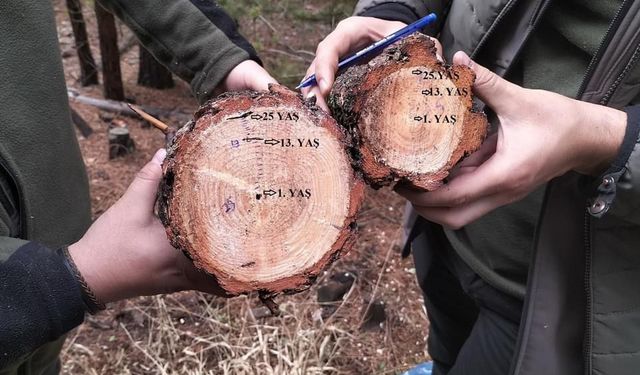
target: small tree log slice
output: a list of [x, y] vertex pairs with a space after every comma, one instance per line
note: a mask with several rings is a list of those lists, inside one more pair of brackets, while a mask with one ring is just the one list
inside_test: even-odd
[[354, 240], [356, 214], [364, 195], [364, 183], [353, 170], [348, 150], [351, 146], [348, 134], [330, 117], [313, 104], [303, 101], [302, 97], [281, 86], [272, 85], [269, 92], [243, 92], [224, 95], [200, 108], [193, 121], [178, 131], [168, 151], [164, 166], [164, 178], [160, 188], [159, 214], [172, 244], [187, 253], [198, 267], [215, 276], [222, 287], [232, 295], [257, 291], [264, 297], [284, 292], [295, 292], [305, 289], [326, 266], [350, 248]]
[[486, 136], [487, 120], [484, 114], [474, 112], [472, 108], [472, 87], [475, 77], [473, 71], [465, 66], [448, 66], [437, 60], [435, 45], [429, 38], [421, 34], [415, 34], [388, 47], [378, 56], [367, 63], [351, 67], [338, 77], [329, 99], [329, 104], [338, 122], [352, 130], [360, 155], [359, 165], [368, 183], [375, 187], [387, 186], [398, 181], [423, 190], [433, 190], [440, 186], [452, 167], [464, 156], [476, 150]]

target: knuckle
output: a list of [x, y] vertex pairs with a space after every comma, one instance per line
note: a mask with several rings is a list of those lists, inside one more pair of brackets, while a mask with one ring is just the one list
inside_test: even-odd
[[461, 206], [469, 202], [470, 198], [471, 197], [467, 194], [459, 194], [461, 195], [454, 196], [451, 200], [452, 205], [455, 206]]
[[143, 180], [152, 181], [156, 179], [156, 173], [149, 166], [145, 166], [144, 168], [137, 172], [136, 177], [138, 179]]
[[526, 178], [524, 177], [519, 174], [506, 181], [503, 185], [505, 186], [506, 190], [510, 192], [514, 192], [520, 190], [523, 184], [523, 178]]
[[[511, 192], [511, 195], [515, 195], [517, 196], [526, 193], [529, 189], [534, 183], [535, 178], [534, 173], [530, 173], [518, 172], [511, 178], [505, 183], [507, 190]], [[531, 169], [525, 165], [521, 170], [531, 171]]]

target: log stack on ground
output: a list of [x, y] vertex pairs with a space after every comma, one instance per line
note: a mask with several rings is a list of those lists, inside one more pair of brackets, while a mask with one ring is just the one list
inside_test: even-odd
[[352, 246], [356, 229], [355, 216], [364, 196], [364, 182], [352, 168], [350, 137], [331, 117], [312, 103], [303, 101], [302, 97], [280, 86], [272, 85], [269, 92], [247, 92], [227, 94], [202, 106], [196, 114], [194, 120], [178, 131], [168, 150], [159, 196], [159, 214], [172, 244], [186, 253], [198, 267], [215, 276], [222, 287], [231, 295], [258, 291], [265, 299], [280, 293], [296, 292], [307, 288], [324, 268]]
[[476, 150], [486, 136], [487, 120], [484, 114], [474, 112], [472, 108], [472, 87], [475, 77], [471, 69], [465, 66], [448, 66], [437, 59], [435, 45], [429, 38], [421, 34], [415, 34], [388, 47], [379, 55], [367, 63], [351, 67], [338, 77], [330, 96], [329, 103], [333, 114], [340, 124], [350, 129], [359, 152], [358, 168], [362, 170], [366, 181], [374, 187], [387, 186], [398, 182], [423, 190], [433, 190], [439, 187], [457, 162], [466, 155]]

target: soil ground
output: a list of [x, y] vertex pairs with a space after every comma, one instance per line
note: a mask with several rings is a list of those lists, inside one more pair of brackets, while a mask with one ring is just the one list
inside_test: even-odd
[[[284, 313], [279, 317], [268, 317], [256, 296], [241, 296], [229, 300], [193, 292], [185, 292], [172, 295], [140, 298], [111, 305], [106, 312], [87, 318], [85, 324], [71, 332], [63, 353], [63, 374], [395, 374], [427, 359], [425, 339], [428, 327], [421, 294], [415, 280], [415, 270], [411, 260], [400, 257], [400, 226], [404, 202], [389, 190], [369, 191], [359, 219], [359, 240], [354, 250], [331, 266], [310, 290], [296, 295], [277, 298]], [[220, 2], [240, 23], [242, 33], [255, 45], [267, 68], [282, 83], [292, 87], [300, 80], [313, 57], [315, 46], [342, 18], [347, 17], [353, 8], [355, 1], [288, 0], [284, 1], [233, 0]], [[137, 148], [133, 154], [110, 161], [108, 157], [107, 130], [110, 120], [97, 108], [71, 103], [95, 131], [89, 138], [78, 137], [91, 184], [93, 216], [97, 217], [118, 199], [139, 169], [164, 142], [163, 134], [152, 128], [144, 128], [142, 122], [126, 117], [115, 117], [128, 126]], [[136, 86], [138, 51], [134, 40], [133, 45], [122, 56], [123, 79], [127, 96], [142, 105], [191, 113], [197, 108], [188, 86], [176, 78], [176, 88], [159, 91]], [[58, 31], [68, 86], [88, 96], [101, 97], [101, 86], [80, 87], [78, 63], [66, 8], [62, 0], [54, 0], [58, 24]], [[355, 280], [338, 302], [318, 303], [318, 293], [326, 285], [343, 285], [334, 280]], [[83, 2], [92, 51], [99, 65], [99, 50], [92, 2]], [[119, 25], [121, 45], [131, 44], [131, 33], [125, 26]], [[170, 117], [163, 120], [178, 126], [180, 120]]]

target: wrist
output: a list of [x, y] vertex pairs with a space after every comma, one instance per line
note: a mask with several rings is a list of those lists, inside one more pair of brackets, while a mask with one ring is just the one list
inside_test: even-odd
[[88, 286], [94, 293], [99, 302], [108, 303], [139, 296], [171, 293], [187, 289], [188, 285], [183, 267], [178, 266], [183, 255], [173, 248], [167, 247], [169, 254], [163, 255], [131, 249], [111, 243], [106, 246], [101, 246], [92, 241], [82, 239], [68, 248], [70, 256]]
[[79, 285], [82, 295], [83, 304], [85, 305], [85, 309], [91, 314], [95, 314], [100, 311], [106, 309], [105, 304], [98, 298], [85, 279], [75, 263], [67, 247], [63, 247], [57, 250], [57, 254], [61, 257], [66, 268]]
[[81, 240], [67, 247], [68, 257], [84, 280], [87, 286], [93, 293], [96, 297], [98, 301], [105, 303], [113, 302], [118, 299], [113, 297], [114, 293], [113, 282], [106, 282], [110, 278], [103, 275], [108, 267], [104, 265], [101, 266], [97, 258], [88, 247], [87, 248]]
[[582, 136], [583, 140], [580, 147], [580, 156], [578, 159], [574, 170], [585, 175], [598, 176], [607, 170], [618, 154], [624, 139], [627, 126], [627, 114], [623, 111], [608, 107], [582, 102], [580, 102], [580, 106], [576, 111], [579, 115], [576, 124], [574, 134]]

